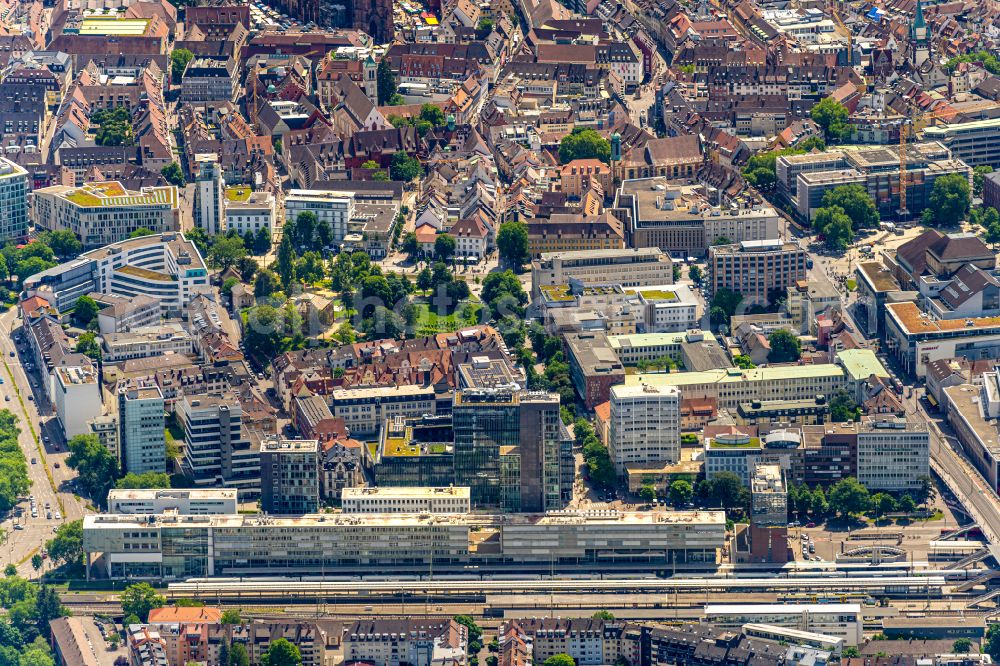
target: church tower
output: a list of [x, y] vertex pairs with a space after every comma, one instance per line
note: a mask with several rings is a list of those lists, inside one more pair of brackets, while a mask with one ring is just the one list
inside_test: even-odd
[[917, 0], [914, 19], [911, 25], [910, 34], [911, 62], [916, 66], [920, 66], [930, 57], [930, 47], [929, 30], [924, 17], [921, 0]]

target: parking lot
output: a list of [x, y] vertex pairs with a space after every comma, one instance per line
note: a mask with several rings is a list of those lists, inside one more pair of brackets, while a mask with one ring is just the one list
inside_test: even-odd
[[838, 554], [865, 546], [891, 546], [905, 550], [907, 560], [918, 562], [928, 562], [930, 542], [941, 538], [942, 532], [956, 529], [960, 524], [956, 517], [941, 498], [937, 498], [931, 506], [940, 512], [940, 517], [928, 520], [915, 520], [911, 522], [882, 520], [876, 524], [871, 522], [847, 526], [837, 524], [816, 526], [811, 523], [789, 528], [789, 542], [796, 561], [836, 561]]

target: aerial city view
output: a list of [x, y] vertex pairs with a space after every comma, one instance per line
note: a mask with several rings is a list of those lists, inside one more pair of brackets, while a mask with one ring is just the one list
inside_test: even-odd
[[0, 666], [982, 666], [1000, 659], [1000, 0], [0, 0]]

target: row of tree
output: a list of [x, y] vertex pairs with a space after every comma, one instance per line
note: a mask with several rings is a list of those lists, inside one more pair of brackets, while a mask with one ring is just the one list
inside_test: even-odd
[[27, 494], [31, 485], [28, 475], [27, 461], [17, 439], [21, 430], [17, 427], [18, 419], [10, 410], [5, 409], [0, 412], [0, 513], [6, 513], [12, 510], [17, 503], [19, 498]]

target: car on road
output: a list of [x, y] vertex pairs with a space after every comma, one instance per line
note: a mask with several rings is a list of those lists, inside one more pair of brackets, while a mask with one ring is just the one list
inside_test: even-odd
[[62, 466], [59, 464], [61, 463], [57, 462], [55, 464], [54, 462], [54, 467], [58, 469]]
[[12, 351], [8, 353], [10, 357], [14, 357], [16, 352]]
[[14, 530], [20, 531], [24, 530], [24, 526], [21, 524], [19, 523], [14, 525]]
[[29, 401], [33, 401], [33, 397], [32, 395], [28, 395], [28, 399]]
[[52, 512], [50, 511], [49, 510], [46, 514], [46, 518], [49, 520], [52, 520], [53, 516]]
[[57, 511], [55, 513], [55, 519], [57, 520], [61, 520], [62, 518], [61, 512]]
[[11, 399], [9, 395], [5, 396], [5, 401], [10, 401]]
[[37, 464], [37, 462], [36, 458], [32, 457], [31, 460], [31, 464]]

